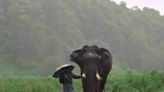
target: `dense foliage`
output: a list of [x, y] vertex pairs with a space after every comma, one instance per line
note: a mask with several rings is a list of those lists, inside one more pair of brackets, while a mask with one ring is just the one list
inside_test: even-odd
[[[140, 73], [132, 72], [116, 73], [112, 73], [108, 79], [108, 80], [106, 84], [106, 89], [105, 87], [106, 92], [164, 92], [164, 73], [162, 73], [155, 71], [151, 71], [153, 72], [148, 72]], [[23, 77], [11, 78], [2, 78], [1, 76], [0, 81], [0, 92], [62, 92], [62, 86], [57, 79], [50, 78], [34, 77], [27, 77], [21, 78]], [[74, 80], [74, 86], [75, 92], [82, 92], [82, 87], [81, 82], [80, 80], [76, 80], [75, 82]]]
[[164, 25], [164, 16], [161, 16], [158, 11], [151, 9], [145, 7], [142, 11], [136, 7], [130, 9], [126, 8], [126, 4], [124, 3], [118, 5], [113, 2], [109, 0], [43, 0], [0, 0], [0, 73], [3, 74], [9, 73], [23, 75], [48, 75], [52, 73], [56, 67], [62, 64], [69, 62], [69, 54], [74, 50], [81, 47], [85, 44], [90, 44], [95, 43], [102, 47], [108, 48], [111, 52], [113, 56], [115, 66], [122, 69], [135, 69], [139, 70], [150, 69], [163, 69], [164, 64], [163, 60], [164, 50]]

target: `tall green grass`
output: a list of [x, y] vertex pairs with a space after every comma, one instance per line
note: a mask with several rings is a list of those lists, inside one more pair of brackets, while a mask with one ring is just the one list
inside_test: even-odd
[[109, 79], [107, 83], [106, 88], [106, 89], [110, 91], [106, 91], [108, 92], [164, 92], [164, 73], [155, 71], [149, 72], [145, 72], [141, 73], [131, 72], [130, 71], [122, 74], [113, 74]]
[[[155, 71], [150, 72], [138, 73], [134, 72], [116, 73], [114, 73], [110, 74], [105, 87], [106, 91], [107, 92], [164, 92], [164, 73]], [[62, 86], [57, 79], [52, 78], [48, 77], [44, 78], [44, 77], [6, 77], [0, 77], [0, 92], [62, 92]], [[82, 92], [82, 88], [81, 81], [79, 80], [74, 80], [74, 88], [75, 92]]]

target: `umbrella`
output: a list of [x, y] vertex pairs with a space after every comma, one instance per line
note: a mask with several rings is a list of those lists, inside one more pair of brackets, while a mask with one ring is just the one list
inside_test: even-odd
[[75, 67], [71, 64], [64, 64], [64, 65], [57, 67], [55, 73], [54, 72], [53, 77], [57, 78], [60, 77], [61, 74], [66, 73], [72, 71], [72, 69]]

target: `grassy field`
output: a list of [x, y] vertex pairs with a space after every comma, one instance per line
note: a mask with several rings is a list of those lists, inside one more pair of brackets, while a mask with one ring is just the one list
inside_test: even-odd
[[[164, 92], [164, 73], [160, 72], [153, 71], [151, 72], [138, 73], [134, 72], [118, 73], [112, 73], [109, 77], [106, 86], [106, 92]], [[57, 79], [56, 79], [49, 77], [0, 77], [0, 92], [62, 92], [62, 87]], [[82, 92], [81, 81], [79, 80], [74, 80], [74, 84], [75, 92]]]

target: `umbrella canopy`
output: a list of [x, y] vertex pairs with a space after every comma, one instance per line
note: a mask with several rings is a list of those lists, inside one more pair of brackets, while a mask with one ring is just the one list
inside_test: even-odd
[[64, 65], [57, 67], [55, 73], [54, 72], [53, 77], [57, 78], [61, 76], [59, 75], [61, 75], [68, 72], [72, 71], [74, 67], [72, 64], [64, 64]]

